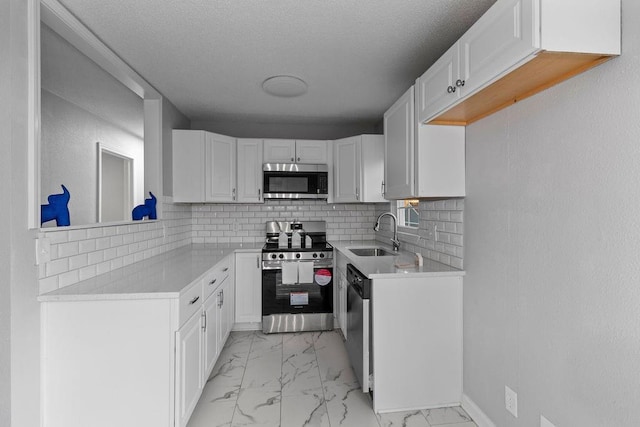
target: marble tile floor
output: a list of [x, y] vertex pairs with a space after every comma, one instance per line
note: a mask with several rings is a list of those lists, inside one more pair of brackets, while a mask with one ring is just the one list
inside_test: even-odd
[[417, 427], [441, 426], [446, 427], [477, 427], [463, 409], [459, 407], [375, 415], [369, 395], [361, 392], [356, 378], [350, 366], [342, 336], [338, 331], [285, 334], [267, 334], [252, 332], [232, 332], [206, 385], [187, 427], [247, 426], [292, 427], [314, 426], [375, 427], [394, 427], [398, 426]]

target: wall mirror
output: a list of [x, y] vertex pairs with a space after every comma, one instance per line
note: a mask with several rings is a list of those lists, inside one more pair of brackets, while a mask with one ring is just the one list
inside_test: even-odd
[[33, 64], [33, 106], [34, 128], [32, 165], [34, 170], [32, 224], [45, 230], [56, 226], [55, 220], [40, 224], [40, 205], [47, 204], [48, 195], [63, 193], [62, 184], [70, 192], [69, 209], [71, 226], [94, 226], [99, 223], [131, 221], [131, 210], [137, 205], [142, 204], [149, 191], [162, 195], [161, 165], [162, 97], [147, 82], [110, 50], [56, 0], [40, 0], [32, 21], [34, 27], [30, 33], [33, 39], [31, 53]]

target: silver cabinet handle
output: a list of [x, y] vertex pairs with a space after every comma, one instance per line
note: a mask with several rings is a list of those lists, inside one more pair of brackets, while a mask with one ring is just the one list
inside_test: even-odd
[[229, 267], [225, 267], [222, 271], [223, 272], [227, 272], [229, 269]]
[[465, 85], [465, 80], [458, 79], [456, 82], [456, 86], [461, 87]]
[[203, 323], [202, 329], [206, 331], [207, 324], [207, 320], [206, 311], [202, 313]]
[[189, 303], [189, 305], [193, 305], [194, 304], [199, 300], [200, 296], [196, 296], [196, 297], [192, 299]]
[[383, 197], [385, 193], [384, 187], [385, 189], [385, 185], [384, 181], [382, 181], [381, 186], [381, 193]]
[[292, 156], [291, 161], [293, 162], [295, 160]]
[[217, 282], [217, 278], [212, 280], [209, 282], [209, 285], [213, 285]]
[[298, 163], [301, 159], [299, 156], [297, 159]]
[[236, 199], [236, 190], [234, 187], [232, 190], [232, 198], [234, 202]]
[[257, 269], [260, 269], [260, 256], [258, 255], [256, 259], [257, 259]]
[[258, 200], [262, 199], [261, 198], [261, 189], [258, 189]]
[[447, 91], [449, 93], [454, 93], [456, 91], [456, 87], [454, 86], [448, 86]]
[[356, 188], [356, 199], [359, 200], [359, 188]]
[[221, 305], [224, 305], [224, 290], [221, 290]]

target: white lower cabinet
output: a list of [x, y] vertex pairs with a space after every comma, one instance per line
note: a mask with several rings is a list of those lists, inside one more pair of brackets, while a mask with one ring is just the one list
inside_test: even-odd
[[202, 312], [203, 322], [203, 332], [204, 342], [203, 346], [204, 352], [204, 370], [205, 374], [210, 373], [214, 366], [220, 350], [218, 347], [219, 341], [220, 320], [219, 307], [219, 296], [220, 290], [210, 296], [204, 303]]
[[334, 315], [337, 327], [341, 330], [345, 338], [347, 338], [347, 301], [346, 303], [348, 285], [346, 275], [347, 258], [338, 251], [334, 251], [334, 258], [336, 261], [337, 280], [335, 281], [336, 285], [334, 295]]
[[181, 426], [186, 425], [198, 401], [205, 382], [204, 375], [203, 352], [203, 342], [205, 342], [202, 325], [202, 315], [198, 312], [192, 316], [190, 320], [180, 328], [176, 334], [176, 425]]
[[255, 329], [259, 326], [256, 324], [262, 321], [261, 299], [261, 288], [262, 280], [261, 259], [262, 255], [261, 251], [254, 251], [252, 252], [238, 252], [235, 256], [236, 287], [235, 298], [235, 317], [236, 329]]
[[373, 405], [376, 413], [460, 405], [462, 395], [462, 290], [463, 278], [459, 276], [438, 276], [414, 278], [407, 274], [408, 278], [373, 278], [371, 289], [373, 384]]
[[233, 254], [230, 254], [193, 282], [181, 290], [179, 297], [163, 297], [153, 293], [115, 296], [82, 297], [75, 300], [49, 301], [41, 303], [42, 334], [42, 427], [182, 427], [186, 426], [232, 327], [234, 312]]

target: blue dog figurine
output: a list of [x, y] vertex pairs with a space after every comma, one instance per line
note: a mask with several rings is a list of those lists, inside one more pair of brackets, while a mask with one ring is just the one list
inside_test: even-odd
[[68, 203], [70, 199], [70, 193], [64, 185], [61, 185], [63, 192], [62, 194], [54, 194], [47, 196], [48, 204], [44, 205], [41, 205], [41, 225], [48, 221], [55, 220], [57, 226], [70, 226], [70, 216], [68, 207]]
[[146, 216], [148, 216], [148, 219], [153, 220], [157, 219], [156, 207], [157, 201], [156, 197], [149, 191], [151, 198], [145, 200], [144, 205], [139, 205], [134, 208], [132, 212], [132, 219], [135, 221], [142, 220]]

